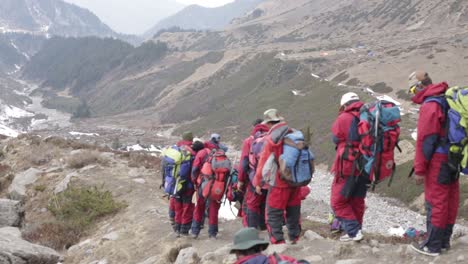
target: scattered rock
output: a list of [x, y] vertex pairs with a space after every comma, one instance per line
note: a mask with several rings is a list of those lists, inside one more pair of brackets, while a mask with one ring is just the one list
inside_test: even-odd
[[372, 254], [377, 255], [380, 251], [380, 249], [376, 247], [373, 247], [372, 250]]
[[166, 245], [169, 247], [165, 248], [163, 255], [163, 258], [161, 258], [161, 261], [172, 263], [173, 263], [176, 261], [180, 251], [183, 249], [187, 248], [192, 247], [192, 244], [184, 242], [179, 242], [179, 241], [174, 244], [170, 245]]
[[223, 259], [222, 263], [225, 264], [231, 264], [236, 262], [237, 260], [236, 256], [232, 254], [229, 255], [228, 255]]
[[73, 172], [69, 174], [55, 187], [54, 192], [56, 194], [60, 193], [64, 191], [68, 188], [68, 185], [71, 180], [73, 177], [77, 177], [79, 176], [78, 173], [74, 172]]
[[94, 261], [89, 264], [107, 264], [108, 263], [107, 259], [101, 259], [103, 260], [95, 261]]
[[8, 190], [9, 198], [15, 200], [19, 200], [19, 201], [23, 200], [26, 196], [26, 185], [28, 185], [34, 183], [42, 172], [42, 171], [35, 168], [31, 168], [27, 170], [15, 176], [15, 177]]
[[334, 256], [337, 257], [342, 258], [350, 255], [353, 253], [353, 249], [352, 245], [348, 244], [338, 244], [335, 248]]
[[216, 254], [212, 252], [209, 252], [205, 254], [201, 259], [201, 263], [205, 263], [209, 261], [214, 261], [216, 258]]
[[23, 221], [24, 217], [24, 210], [22, 206], [21, 202], [13, 200], [4, 199], [0, 199], [0, 227], [1, 227], [9, 226], [20, 227]]
[[30, 263], [53, 264], [58, 263], [60, 256], [55, 250], [45, 247], [33, 244], [22, 239], [20, 231], [16, 228], [7, 227], [5, 228], [0, 228], [0, 263], [10, 263], [17, 264]]
[[105, 235], [104, 235], [102, 239], [105, 240], [114, 241], [118, 239], [119, 238], [119, 234], [116, 232], [112, 232], [110, 233], [109, 233]]
[[276, 252], [276, 253], [281, 254], [285, 252], [288, 248], [288, 245], [286, 244], [279, 244], [277, 245], [271, 245], [267, 248], [266, 253], [268, 255], [270, 255]]
[[135, 179], [132, 180], [137, 183], [144, 184], [146, 183], [145, 179], [139, 178]]
[[216, 255], [225, 256], [223, 255], [228, 255], [230, 251], [230, 247], [231, 246], [227, 245], [225, 246], [224, 246], [218, 249], [214, 252]]
[[414, 200], [410, 205], [410, 208], [414, 208], [417, 209], [418, 212], [423, 213], [425, 212], [425, 197], [423, 192], [421, 195], [420, 195], [416, 198]]
[[151, 257], [142, 262], [138, 263], [139, 264], [153, 264], [157, 263], [157, 261], [161, 258], [158, 256], [155, 256]]
[[200, 262], [200, 259], [195, 249], [196, 248], [190, 247], [189, 248], [185, 248], [181, 250], [180, 251], [175, 262], [175, 264], [196, 264]]
[[457, 240], [458, 242], [463, 244], [468, 245], [468, 235], [464, 235], [466, 236], [459, 237]]
[[334, 263], [336, 264], [353, 264], [364, 263], [362, 259], [348, 259], [346, 260], [339, 260]]
[[370, 239], [369, 245], [372, 247], [379, 247], [379, 242], [376, 240], [372, 239], [371, 241]]
[[307, 230], [304, 235], [304, 239], [305, 238], [310, 241], [316, 240], [320, 240], [324, 239], [324, 238], [315, 232], [311, 230]]
[[322, 262], [323, 260], [323, 258], [319, 255], [315, 255], [307, 257], [304, 259], [312, 263], [313, 262]]
[[465, 260], [465, 259], [464, 255], [461, 255], [457, 257], [457, 262], [464, 262]]

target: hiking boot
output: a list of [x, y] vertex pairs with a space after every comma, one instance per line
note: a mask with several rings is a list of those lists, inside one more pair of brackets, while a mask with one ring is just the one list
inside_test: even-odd
[[189, 235], [194, 239], [198, 239], [198, 236], [200, 235], [192, 233]]
[[209, 239], [212, 240], [217, 240], [217, 239], [216, 235], [209, 235]]
[[189, 237], [189, 233], [188, 232], [186, 233], [179, 233], [180, 237]]
[[362, 240], [363, 239], [363, 235], [361, 231], [359, 230], [357, 234], [355, 235], [357, 236], [351, 237], [347, 234], [344, 235], [340, 237], [340, 241], [343, 242], [350, 242], [355, 241], [357, 242]]
[[412, 244], [411, 247], [413, 250], [421, 254], [428, 256], [436, 257], [440, 255], [440, 253], [438, 252], [434, 252], [430, 250], [427, 246], [421, 246], [417, 244]]
[[180, 238], [181, 235], [180, 232], [175, 232], [175, 236], [176, 238]]

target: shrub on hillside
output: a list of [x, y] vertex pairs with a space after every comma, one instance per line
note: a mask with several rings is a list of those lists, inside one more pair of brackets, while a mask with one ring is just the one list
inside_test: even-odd
[[102, 188], [94, 187], [81, 187], [71, 186], [65, 191], [52, 197], [49, 201], [48, 209], [55, 217], [55, 221], [46, 222], [24, 232], [23, 237], [29, 241], [60, 250], [68, 248], [77, 243], [80, 239], [92, 225], [102, 217], [115, 213], [126, 206], [124, 203], [115, 201], [110, 191], [106, 191]]
[[92, 150], [84, 150], [80, 152], [72, 155], [68, 158], [67, 163], [70, 168], [79, 169], [92, 164], [97, 164], [106, 165], [108, 164], [108, 160], [102, 157], [98, 151]]

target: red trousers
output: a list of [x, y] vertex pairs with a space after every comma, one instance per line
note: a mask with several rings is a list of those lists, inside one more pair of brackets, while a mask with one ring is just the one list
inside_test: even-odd
[[200, 189], [197, 193], [197, 203], [195, 207], [194, 216], [193, 214], [192, 233], [198, 235], [200, 231], [204, 217], [205, 211], [208, 207], [209, 229], [208, 231], [210, 236], [216, 237], [218, 230], [218, 214], [220, 207], [220, 202], [206, 199], [201, 195]]
[[426, 218], [428, 237], [424, 244], [433, 251], [440, 252], [442, 248], [446, 248], [450, 247], [450, 239], [457, 216], [459, 203], [459, 180], [456, 174], [450, 171], [447, 165], [447, 156], [442, 154], [435, 153], [429, 165], [428, 174], [425, 178], [424, 186], [427, 218]]
[[174, 198], [173, 200], [175, 215], [175, 231], [184, 234], [188, 234], [192, 224], [193, 215], [195, 206], [192, 202], [192, 197], [195, 190], [189, 189], [179, 196]]
[[344, 230], [349, 236], [354, 237], [362, 227], [363, 220], [365, 209], [365, 199], [367, 192], [366, 181], [364, 177], [344, 176], [346, 177], [335, 176], [332, 184], [331, 193], [331, 206], [336, 216], [340, 221]]
[[266, 229], [265, 215], [266, 201], [267, 192], [265, 189], [261, 195], [260, 195], [255, 192], [255, 187], [251, 184], [249, 182], [246, 188], [246, 192], [243, 203], [243, 215], [242, 213], [243, 221], [243, 225], [246, 227], [251, 227], [256, 228], [262, 230]]
[[284, 188], [274, 187], [270, 187], [267, 197], [266, 204], [266, 221], [271, 243], [276, 244], [284, 243], [285, 242], [282, 228], [285, 217], [284, 216], [286, 212], [286, 225], [288, 229], [288, 236], [291, 241], [298, 241], [301, 231], [300, 219], [301, 203], [300, 187], [288, 187]]

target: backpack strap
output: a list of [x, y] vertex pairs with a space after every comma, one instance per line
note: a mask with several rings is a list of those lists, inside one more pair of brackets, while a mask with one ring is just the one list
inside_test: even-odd
[[[444, 128], [445, 132], [445, 137], [443, 137], [439, 136], [438, 144], [437, 142], [438, 147], [445, 147], [448, 143], [448, 137], [449, 127], [448, 112], [450, 108], [447, 101], [445, 97], [445, 95], [441, 95], [437, 96], [433, 96], [429, 97], [424, 100], [424, 103], [433, 102], [434, 102], [438, 103], [440, 107], [441, 107], [445, 117], [444, 123], [443, 121], [442, 126]], [[434, 151], [437, 151], [437, 147], [436, 150]]]

